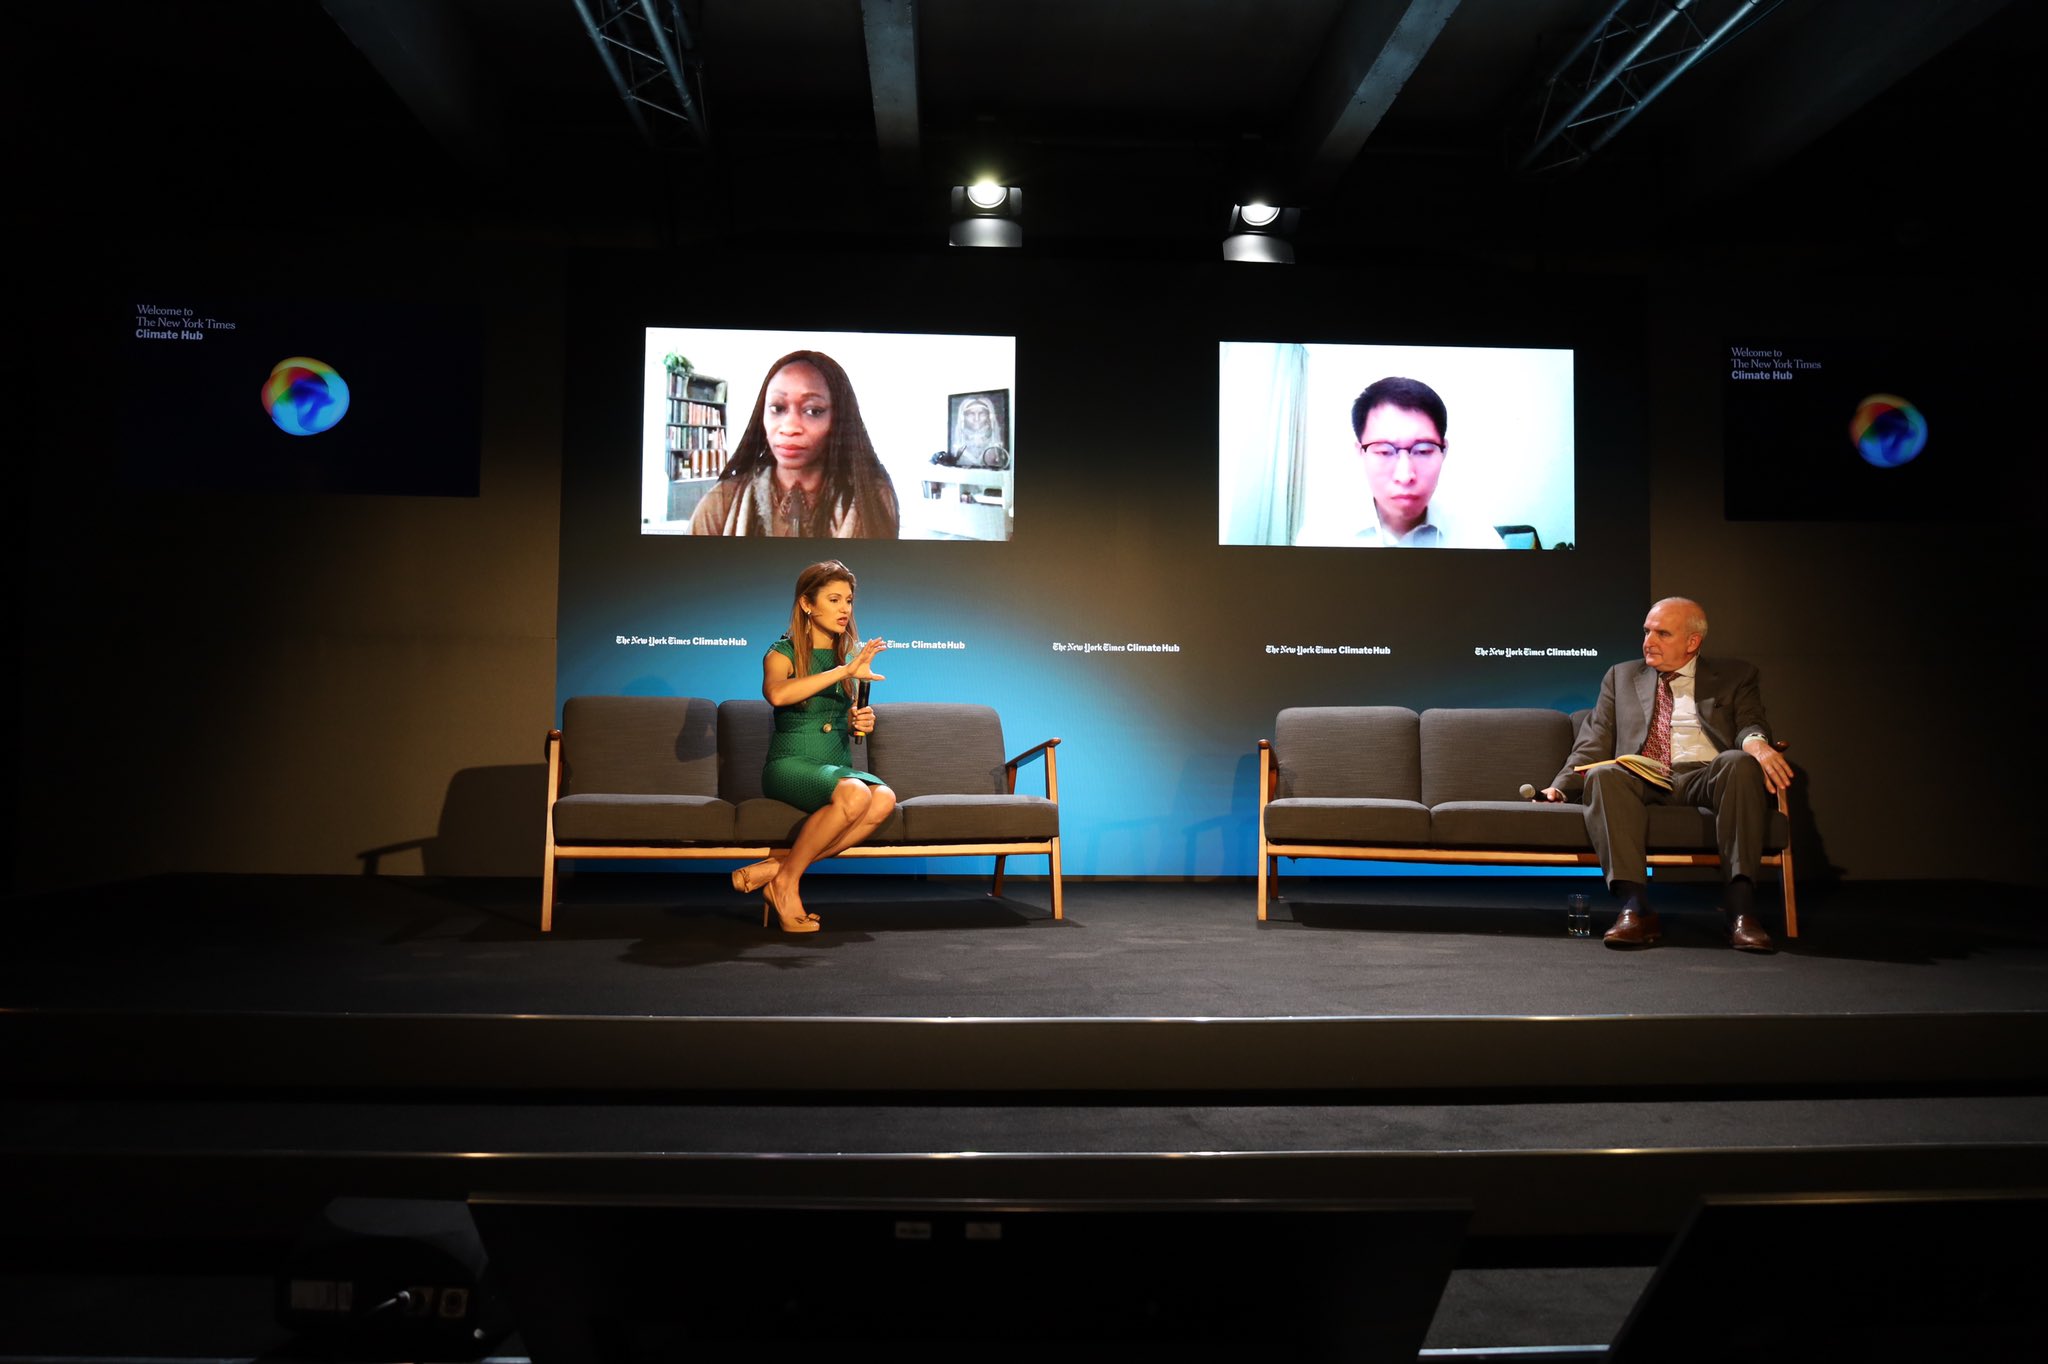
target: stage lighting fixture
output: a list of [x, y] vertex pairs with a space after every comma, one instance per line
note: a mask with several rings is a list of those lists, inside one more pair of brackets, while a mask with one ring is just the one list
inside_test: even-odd
[[1021, 247], [1023, 238], [1019, 219], [1021, 215], [1021, 188], [984, 180], [969, 186], [954, 186], [951, 191], [951, 212], [950, 245], [977, 247]]
[[1298, 227], [1300, 215], [1299, 208], [1273, 206], [1258, 202], [1234, 206], [1230, 214], [1229, 231], [1222, 244], [1223, 257], [1228, 260], [1274, 263], [1294, 263], [1295, 257], [1291, 239]]

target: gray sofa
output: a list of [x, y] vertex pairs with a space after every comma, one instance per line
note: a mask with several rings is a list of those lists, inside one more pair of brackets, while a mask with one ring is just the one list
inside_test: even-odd
[[[1278, 712], [1273, 739], [1259, 741], [1259, 835], [1258, 918], [1264, 921], [1281, 857], [1337, 858], [1397, 862], [1521, 865], [1597, 865], [1580, 804], [1536, 804], [1518, 795], [1521, 784], [1547, 787], [1573, 749], [1578, 725], [1588, 713], [1538, 708], [1435, 708], [1420, 712], [1393, 706], [1293, 707]], [[1651, 866], [1719, 866], [1712, 812], [1704, 808], [1654, 805], [1648, 810]], [[1788, 938], [1798, 936], [1787, 808], [1782, 793], [1770, 821], [1764, 864], [1779, 868]]]
[[[548, 802], [541, 930], [551, 931], [558, 865], [564, 859], [758, 859], [789, 848], [807, 813], [761, 794], [760, 777], [773, 727], [773, 710], [763, 699], [579, 696], [565, 702], [562, 728], [548, 733]], [[999, 716], [987, 705], [895, 701], [876, 705], [876, 729], [854, 761], [886, 779], [899, 805], [870, 841], [841, 855], [849, 857], [994, 856], [993, 894], [1001, 896], [1007, 856], [1048, 856], [1052, 915], [1063, 919], [1055, 737], [1006, 758]], [[1043, 758], [1044, 796], [1016, 793], [1019, 767]]]

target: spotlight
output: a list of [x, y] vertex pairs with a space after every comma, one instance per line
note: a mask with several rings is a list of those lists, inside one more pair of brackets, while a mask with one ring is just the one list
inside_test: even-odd
[[954, 186], [950, 194], [952, 220], [949, 236], [949, 245], [976, 247], [1021, 247], [1023, 239], [1019, 219], [1021, 215], [1021, 188], [984, 180], [969, 186]]
[[1230, 214], [1229, 233], [1222, 241], [1222, 254], [1225, 259], [1271, 263], [1293, 263], [1295, 259], [1291, 238], [1299, 227], [1300, 209], [1255, 202], [1234, 206]]

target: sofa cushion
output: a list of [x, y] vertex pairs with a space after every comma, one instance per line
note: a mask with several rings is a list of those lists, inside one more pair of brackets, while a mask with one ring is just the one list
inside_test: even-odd
[[1509, 802], [1517, 800], [1520, 784], [1547, 787], [1573, 749], [1575, 730], [1570, 717], [1560, 710], [1541, 708], [1474, 708], [1435, 708], [1423, 711], [1418, 720], [1422, 802], [1432, 807], [1454, 802]]
[[1357, 798], [1393, 802], [1421, 801], [1417, 714], [1403, 707], [1371, 706], [1366, 707], [1294, 707], [1281, 710], [1276, 719], [1272, 752], [1280, 774], [1276, 795], [1286, 798]]
[[558, 798], [552, 813], [557, 844], [637, 845], [671, 843], [724, 843], [733, 841], [736, 811], [730, 803], [712, 796], [607, 794], [587, 794]]
[[1590, 851], [1593, 846], [1586, 827], [1584, 807], [1578, 804], [1537, 804], [1519, 799], [1511, 801], [1454, 801], [1431, 807], [1431, 837], [1436, 846], [1446, 848]]
[[868, 768], [883, 779], [903, 802], [934, 795], [1007, 796], [1004, 768], [1007, 758], [999, 715], [993, 707], [972, 703], [896, 702], [876, 704], [876, 726], [868, 741]]
[[[763, 844], [786, 847], [793, 843], [809, 814], [791, 805], [765, 797], [757, 797], [740, 803], [736, 809], [734, 841], [746, 845]], [[893, 812], [867, 841], [874, 844], [903, 842], [903, 818], [899, 810]]]
[[765, 699], [729, 699], [717, 705], [717, 743], [718, 793], [736, 805], [763, 798], [761, 778], [774, 728], [773, 709]]
[[1430, 811], [1415, 801], [1364, 798], [1348, 799], [1305, 797], [1287, 797], [1268, 802], [1264, 812], [1266, 838], [1275, 842], [1328, 844], [1351, 843], [1377, 846], [1389, 844], [1427, 844], [1430, 837]]
[[719, 742], [715, 703], [701, 697], [579, 696], [564, 703], [561, 796], [595, 793], [610, 795], [690, 795], [715, 798], [718, 794]]
[[1042, 840], [1059, 836], [1058, 805], [1040, 796], [928, 795], [910, 798], [899, 805], [897, 814], [902, 823], [900, 841], [913, 844], [942, 842]]
[[786, 846], [792, 843], [800, 827], [808, 817], [807, 813], [783, 802], [760, 796], [737, 803], [736, 810], [734, 841], [743, 844], [769, 844]]

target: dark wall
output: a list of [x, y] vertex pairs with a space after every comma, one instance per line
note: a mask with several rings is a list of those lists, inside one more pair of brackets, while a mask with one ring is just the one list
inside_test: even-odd
[[197, 273], [236, 272], [316, 294], [375, 277], [383, 287], [433, 286], [481, 298], [485, 329], [480, 496], [466, 497], [142, 490], [118, 477], [117, 442], [148, 437], [123, 431], [120, 374], [109, 372], [90, 311], [121, 260], [97, 234], [42, 242], [42, 267], [29, 282], [35, 344], [20, 359], [34, 421], [8, 541], [20, 663], [9, 672], [16, 717], [14, 879], [20, 889], [176, 871], [538, 873], [544, 736], [552, 712], [563, 290], [551, 256], [479, 242], [352, 234], [342, 241], [299, 240], [301, 274], [273, 270], [278, 240], [224, 233], [203, 248], [153, 249]]
[[[2036, 452], [2017, 442], [1970, 450], [1946, 499], [1928, 504], [1923, 519], [1896, 522], [1728, 521], [1721, 513], [1723, 480], [1720, 412], [1724, 346], [1731, 336], [1762, 327], [1805, 337], [1874, 337], [1993, 355], [2030, 353], [2029, 322], [2010, 300], [2031, 286], [2032, 267], [2004, 268], [1993, 251], [1976, 270], [1832, 273], [1822, 261], [1658, 273], [1650, 290], [1652, 591], [1695, 595], [1711, 609], [1710, 648], [1747, 656], [1762, 667], [1772, 719], [1801, 774], [1797, 804], [1809, 829], [1802, 876], [1830, 871], [1851, 878], [1976, 878], [2040, 885], [2045, 875], [2018, 815], [2026, 790], [1994, 687], [2024, 653], [2041, 577], [2033, 517], [2042, 483], [2036, 472], [2026, 507], [1988, 505], [1968, 473], [2037, 462]], [[1991, 391], [1983, 396], [2016, 412], [2026, 395]]]

